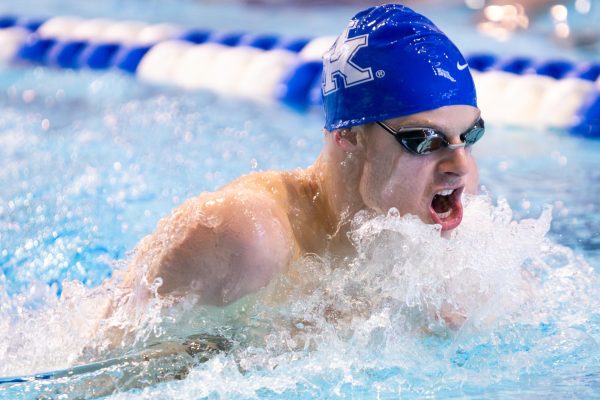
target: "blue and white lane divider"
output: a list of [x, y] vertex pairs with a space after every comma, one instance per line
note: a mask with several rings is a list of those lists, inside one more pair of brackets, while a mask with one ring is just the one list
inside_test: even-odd
[[[62, 68], [119, 69], [136, 75], [141, 79], [159, 84], [174, 85], [187, 89], [206, 89], [225, 94], [261, 100], [277, 100], [298, 108], [307, 108], [320, 105], [321, 56], [332, 44], [336, 37], [287, 38], [276, 35], [203, 30], [187, 30], [171, 24], [147, 24], [136, 21], [112, 21], [104, 19], [85, 19], [65, 16], [42, 20], [20, 18], [12, 16], [0, 16], [0, 60], [44, 65]], [[529, 57], [502, 58], [492, 54], [471, 54], [466, 57], [475, 79], [479, 104], [487, 122], [541, 128], [566, 128], [575, 134], [591, 137], [600, 137], [600, 63], [573, 62], [565, 60], [539, 60]]]

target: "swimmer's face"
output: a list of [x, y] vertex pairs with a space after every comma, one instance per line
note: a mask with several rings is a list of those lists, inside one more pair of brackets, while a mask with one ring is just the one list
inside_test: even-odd
[[[408, 153], [392, 135], [376, 124], [370, 124], [365, 127], [364, 139], [366, 155], [359, 186], [359, 190], [363, 201], [368, 207], [384, 213], [392, 207], [397, 208], [401, 215], [410, 214], [418, 216], [425, 223], [442, 225], [442, 231], [449, 231], [455, 228], [461, 223], [463, 210], [461, 200], [462, 193], [476, 193], [479, 179], [476, 163], [471, 154], [471, 147], [454, 149], [443, 148], [426, 155], [419, 156]], [[480, 112], [476, 107], [455, 105], [443, 107], [433, 110], [386, 121], [388, 126], [396, 130], [402, 127], [429, 127], [443, 132], [451, 144], [461, 144], [460, 135], [472, 127], [479, 117]]]

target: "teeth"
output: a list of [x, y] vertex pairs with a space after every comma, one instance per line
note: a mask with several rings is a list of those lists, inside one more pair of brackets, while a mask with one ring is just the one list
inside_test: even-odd
[[452, 189], [448, 189], [450, 190], [444, 190], [437, 193], [435, 194], [438, 195], [443, 196], [447, 196], [453, 193], [454, 190]]
[[444, 213], [438, 213], [438, 215], [440, 219], [444, 219], [451, 215], [452, 210], [450, 210]]

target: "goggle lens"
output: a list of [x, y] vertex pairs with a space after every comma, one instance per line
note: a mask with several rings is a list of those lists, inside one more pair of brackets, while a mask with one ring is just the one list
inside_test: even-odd
[[445, 146], [445, 140], [440, 137], [427, 135], [424, 131], [423, 134], [418, 136], [413, 135], [410, 137], [405, 137], [401, 138], [401, 144], [410, 151], [415, 154], [427, 154], [440, 149]]
[[475, 143], [479, 140], [480, 140], [483, 135], [485, 132], [485, 130], [483, 126], [476, 126], [472, 128], [472, 129], [465, 133], [461, 135], [461, 139], [467, 146]]
[[[402, 146], [408, 151], [416, 155], [426, 155], [445, 147], [456, 148], [452, 146], [462, 147], [460, 145], [451, 145], [444, 134], [432, 128], [402, 128], [396, 131], [380, 121], [376, 123], [384, 128], [387, 132], [391, 133]], [[484, 121], [480, 118], [472, 128], [460, 135], [461, 141], [465, 144], [462, 146], [470, 146], [479, 141], [485, 132]]]

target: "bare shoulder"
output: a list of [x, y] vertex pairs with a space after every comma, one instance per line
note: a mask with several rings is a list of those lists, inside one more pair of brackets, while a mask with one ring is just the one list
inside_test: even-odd
[[162, 282], [159, 294], [183, 294], [190, 291], [197, 293], [207, 303], [224, 304], [256, 291], [267, 284], [275, 275], [286, 270], [296, 250], [295, 240], [286, 209], [286, 199], [277, 173], [253, 174], [237, 180], [216, 192], [206, 193], [188, 200], [159, 222], [157, 229], [137, 247], [133, 268], [147, 268], [149, 281], [160, 278]]

